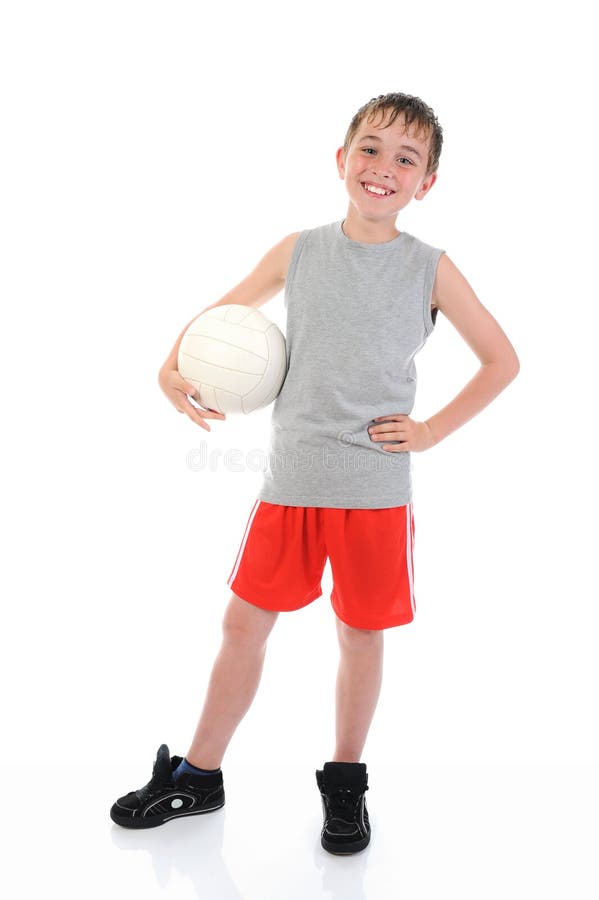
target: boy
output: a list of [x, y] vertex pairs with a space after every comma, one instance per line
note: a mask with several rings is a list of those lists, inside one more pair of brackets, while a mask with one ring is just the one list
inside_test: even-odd
[[[371, 831], [364, 795], [368, 788], [367, 765], [360, 760], [381, 687], [384, 629], [411, 622], [414, 616], [413, 563], [414, 524], [409, 453], [428, 450], [479, 412], [512, 381], [520, 369], [517, 356], [508, 338], [445, 253], [394, 227], [398, 213], [413, 199], [422, 200], [436, 181], [443, 134], [433, 110], [417, 97], [394, 92], [374, 98], [357, 111], [337, 155], [338, 172], [350, 196], [344, 220], [289, 235], [267, 253], [250, 275], [216, 303], [258, 307], [286, 288], [288, 373], [273, 410], [271, 448], [263, 485], [252, 511], [228, 583], [234, 591], [224, 616], [222, 647], [214, 664], [202, 713], [186, 757], [170, 757], [167, 745], [159, 747], [150, 783], [116, 801], [111, 810], [112, 821], [127, 827], [152, 827], [179, 816], [206, 813], [225, 805], [221, 762], [232, 735], [254, 699], [262, 671], [267, 639], [280, 612], [301, 608], [322, 595], [320, 580], [328, 554], [334, 581], [332, 600], [341, 654], [336, 687], [336, 747], [332, 759], [315, 773], [323, 807], [322, 848], [334, 854], [352, 854], [368, 846]], [[424, 422], [410, 419], [417, 384], [414, 357], [432, 332], [440, 309], [480, 359], [481, 368], [452, 402]], [[196, 408], [188, 398], [196, 390], [177, 373], [177, 353], [186, 325], [160, 371], [159, 384], [176, 409], [210, 432], [206, 419], [225, 419], [221, 413]]]

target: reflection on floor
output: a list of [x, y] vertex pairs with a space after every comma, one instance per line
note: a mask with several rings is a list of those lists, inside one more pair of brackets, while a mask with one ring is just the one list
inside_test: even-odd
[[349, 857], [334, 857], [320, 847], [322, 812], [314, 772], [324, 760], [316, 760], [313, 766], [224, 766], [226, 807], [211, 814], [173, 821], [154, 829], [132, 831], [113, 825], [107, 813], [114, 799], [149, 780], [144, 767], [4, 767], [4, 785], [8, 787], [4, 847], [4, 897], [33, 899], [55, 893], [63, 898], [164, 898], [201, 898], [205, 900], [438, 900], [448, 897], [477, 900], [575, 897], [584, 900], [599, 897], [599, 875], [594, 864], [599, 844], [599, 766], [408, 766], [368, 765], [370, 788], [366, 796], [372, 827], [372, 840], [367, 850]]

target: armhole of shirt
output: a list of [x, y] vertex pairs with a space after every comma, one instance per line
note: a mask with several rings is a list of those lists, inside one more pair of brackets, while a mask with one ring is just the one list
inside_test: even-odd
[[432, 295], [438, 262], [445, 250], [437, 248], [432, 248], [429, 258], [425, 273], [424, 281], [423, 302], [423, 308], [425, 335], [428, 339], [434, 328], [436, 319], [438, 312], [436, 308], [433, 314], [431, 308]]
[[284, 297], [284, 306], [287, 307], [288, 303], [288, 296], [292, 288], [294, 278], [296, 271], [298, 261], [305, 241], [311, 229], [307, 229], [300, 232], [297, 238], [291, 255], [285, 280]]

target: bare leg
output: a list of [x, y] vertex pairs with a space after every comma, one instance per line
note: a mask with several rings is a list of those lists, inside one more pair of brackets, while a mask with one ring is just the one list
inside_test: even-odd
[[382, 682], [384, 635], [383, 630], [365, 630], [353, 628], [345, 624], [337, 616], [336, 620], [340, 651], [340, 659], [336, 687], [336, 748], [332, 761], [359, 762], [378, 700]]
[[223, 617], [223, 642], [213, 667], [203, 708], [191, 745], [186, 757], [190, 764], [201, 768], [215, 769], [220, 766], [226, 749], [238, 725], [248, 710], [257, 691], [264, 663], [267, 640], [279, 613], [264, 610], [251, 604], [233, 594]]

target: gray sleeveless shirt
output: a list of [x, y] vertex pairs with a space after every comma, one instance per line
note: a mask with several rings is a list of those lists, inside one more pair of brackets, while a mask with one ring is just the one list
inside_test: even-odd
[[417, 383], [414, 358], [434, 329], [436, 313], [430, 306], [437, 264], [442, 251], [403, 231], [388, 243], [365, 243], [349, 239], [342, 230], [342, 220], [299, 233], [289, 264], [285, 285], [287, 376], [273, 407], [268, 458], [258, 499], [274, 504], [343, 508], [385, 508], [404, 505], [412, 500], [411, 460], [409, 452], [390, 452], [371, 440], [368, 429], [375, 417], [400, 413], [409, 415], [413, 408]]

